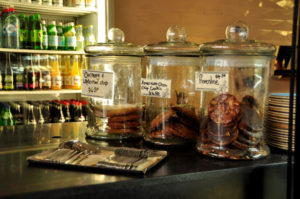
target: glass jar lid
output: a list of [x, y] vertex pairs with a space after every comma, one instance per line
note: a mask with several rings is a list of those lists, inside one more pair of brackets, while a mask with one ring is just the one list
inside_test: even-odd
[[142, 56], [143, 54], [143, 50], [142, 46], [135, 45], [130, 43], [126, 43], [124, 42], [125, 38], [124, 33], [121, 29], [117, 28], [110, 28], [110, 29], [107, 36], [107, 42], [105, 43], [99, 43], [95, 45], [92, 45], [85, 47], [85, 52], [90, 54], [93, 55], [100, 55], [98, 56], [105, 55], [109, 55], [116, 56], [120, 55], [127, 56]]
[[251, 56], [256, 55], [270, 56], [274, 55], [276, 49], [273, 44], [261, 43], [254, 40], [248, 40], [249, 33], [249, 29], [247, 25], [240, 21], [238, 21], [231, 24], [226, 27], [226, 40], [218, 40], [214, 42], [210, 42], [206, 43], [200, 45], [200, 53], [204, 55], [247, 55]]
[[156, 43], [158, 44], [150, 44], [146, 46], [145, 46], [144, 50], [147, 56], [148, 55], [186, 55], [199, 56], [199, 44], [198, 44], [191, 42], [186, 41], [186, 37], [187, 37], [186, 33], [185, 28], [181, 26], [176, 25], [168, 28], [166, 35], [167, 41]]

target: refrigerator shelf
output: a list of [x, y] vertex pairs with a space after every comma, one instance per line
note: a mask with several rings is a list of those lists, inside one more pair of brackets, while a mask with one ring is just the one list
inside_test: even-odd
[[0, 95], [33, 95], [40, 94], [38, 95], [45, 94], [80, 94], [81, 92], [81, 90], [63, 89], [59, 90], [21, 90], [19, 91], [15, 90], [9, 91], [5, 91], [1, 90], [0, 93]]
[[83, 55], [86, 53], [83, 51], [72, 51], [54, 50], [41, 50], [23, 49], [18, 49], [4, 48], [0, 48], [0, 52], [7, 53], [18, 53], [39, 54], [50, 54], [67, 55]]
[[61, 17], [63, 16], [76, 17], [98, 12], [96, 8], [86, 8], [64, 7], [51, 6], [34, 4], [30, 3], [15, 2], [11, 2], [6, 0], [0, 0], [0, 7], [2, 7], [2, 8], [6, 6], [14, 5], [15, 10], [19, 13], [27, 13], [32, 14], [36, 13], [44, 15], [60, 16]]

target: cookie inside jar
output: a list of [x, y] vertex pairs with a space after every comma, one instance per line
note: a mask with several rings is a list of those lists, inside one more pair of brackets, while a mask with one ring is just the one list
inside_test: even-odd
[[210, 100], [207, 110], [207, 114], [201, 122], [200, 129], [200, 134], [196, 149], [204, 155], [221, 158], [234, 159], [256, 159], [264, 157], [268, 155], [269, 151], [263, 139], [263, 117], [258, 111], [260, 108], [257, 101], [253, 96], [247, 95], [240, 100], [238, 100], [234, 95], [226, 93], [228, 94], [220, 94]]

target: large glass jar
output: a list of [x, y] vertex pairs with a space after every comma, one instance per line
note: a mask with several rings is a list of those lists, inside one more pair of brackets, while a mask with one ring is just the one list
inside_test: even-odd
[[198, 115], [200, 96], [200, 92], [195, 91], [195, 72], [200, 70], [199, 46], [198, 44], [186, 41], [186, 33], [184, 28], [180, 26], [171, 26], [167, 32], [167, 41], [149, 45], [144, 48], [147, 63], [145, 77], [141, 82], [142, 95], [146, 96], [145, 107], [145, 128], [146, 132], [144, 137], [145, 141], [149, 142], [156, 145], [170, 146], [183, 145], [196, 142], [196, 138], [198, 134], [200, 125]]
[[[90, 99], [90, 111], [88, 119], [88, 126], [86, 135], [91, 138], [109, 140], [122, 140], [132, 138], [137, 138], [142, 136], [141, 120], [142, 99], [140, 89], [141, 74], [142, 70], [141, 66], [141, 62], [143, 54], [143, 48], [129, 43], [124, 43], [124, 35], [123, 31], [117, 28], [111, 28], [108, 33], [108, 42], [85, 47], [85, 51], [87, 52], [88, 70], [82, 73], [83, 77], [83, 92], [85, 88], [84, 83], [88, 81], [88, 78], [96, 77], [100, 79], [99, 84], [103, 85], [103, 87], [91, 87], [89, 88], [93, 96]], [[95, 93], [100, 94], [95, 97]]]
[[269, 71], [274, 56], [275, 48], [272, 44], [260, 43], [248, 39], [249, 28], [242, 22], [236, 22], [226, 27], [226, 39], [204, 44], [200, 46], [200, 52], [203, 56], [203, 65], [202, 70], [196, 74], [196, 89], [202, 92], [201, 99], [201, 122], [199, 139], [196, 147], [197, 151], [205, 155], [222, 158], [235, 159], [256, 159], [264, 157], [269, 154], [269, 148], [265, 143], [263, 134], [264, 128], [264, 123], [265, 105], [267, 101], [267, 97], [269, 85]]

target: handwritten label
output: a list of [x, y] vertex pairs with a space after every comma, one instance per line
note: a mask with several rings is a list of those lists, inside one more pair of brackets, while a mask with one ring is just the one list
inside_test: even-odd
[[91, 70], [82, 70], [82, 96], [91, 97], [96, 97], [106, 99], [113, 99], [114, 93], [114, 74], [111, 72], [89, 71]]
[[148, 79], [142, 78], [141, 81], [141, 92], [142, 96], [148, 96], [162, 98], [171, 98], [171, 80], [157, 79]]
[[216, 91], [221, 93], [225, 93], [228, 92], [229, 86], [229, 77], [228, 72], [196, 72], [195, 75], [195, 82], [196, 82], [195, 86], [195, 90], [200, 91]]

